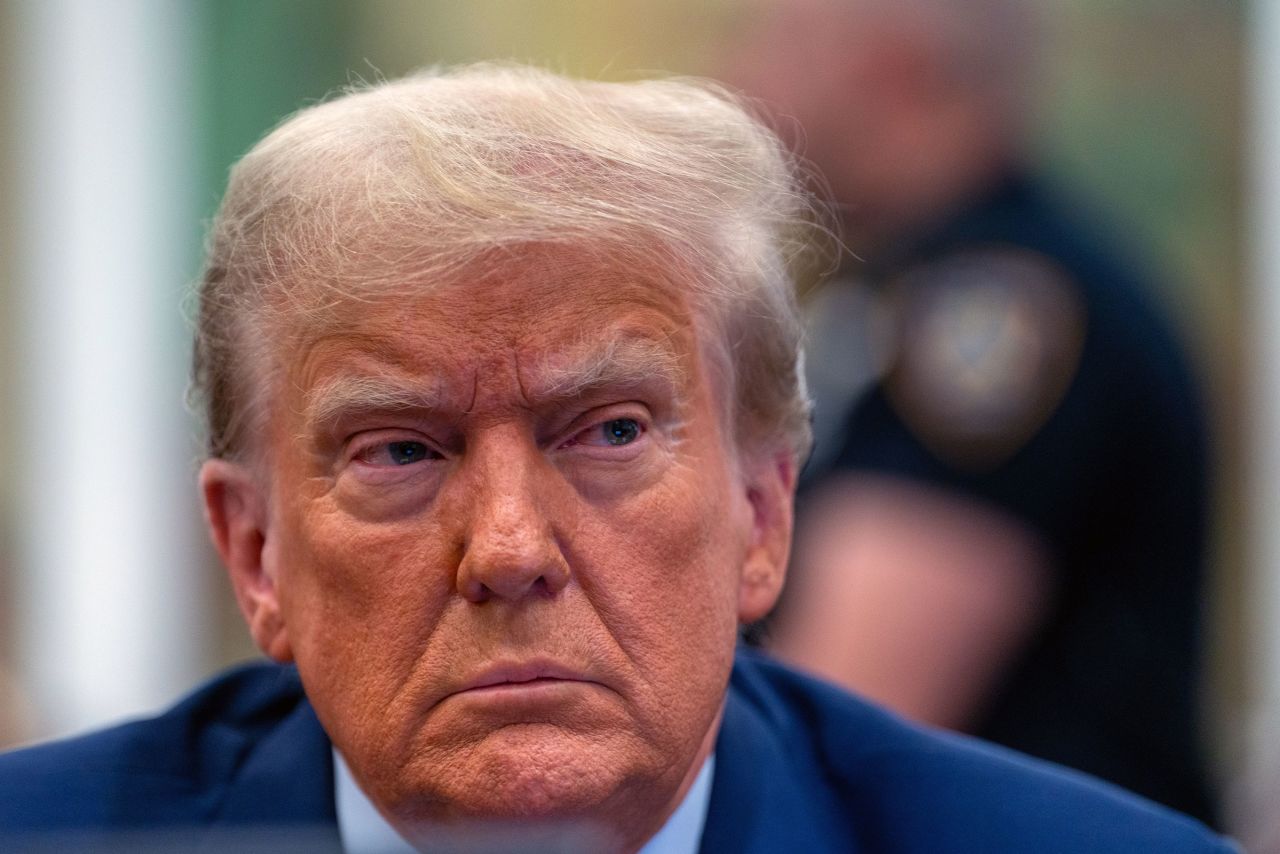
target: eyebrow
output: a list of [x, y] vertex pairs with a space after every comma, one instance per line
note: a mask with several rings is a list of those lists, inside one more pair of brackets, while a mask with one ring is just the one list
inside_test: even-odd
[[313, 425], [330, 425], [349, 413], [416, 411], [441, 409], [445, 395], [440, 387], [411, 387], [389, 377], [358, 375], [340, 377], [326, 383], [314, 392], [306, 409], [306, 422]]
[[533, 402], [570, 400], [600, 390], [611, 388], [631, 388], [660, 383], [672, 389], [678, 389], [682, 386], [685, 372], [673, 348], [666, 342], [647, 337], [624, 335], [610, 339], [604, 346], [596, 346], [561, 359], [548, 360], [537, 367], [534, 379], [527, 384], [526, 395]]
[[[650, 338], [624, 335], [609, 340], [606, 344], [574, 352], [565, 357], [542, 360], [533, 369], [534, 378], [525, 385], [525, 397], [535, 405], [572, 400], [604, 389], [649, 387], [656, 382], [674, 391], [682, 386], [684, 371], [675, 352], [667, 343]], [[353, 413], [418, 412], [445, 409], [447, 395], [442, 386], [406, 384], [402, 379], [373, 375], [347, 375], [325, 382], [311, 395], [305, 411], [306, 423], [320, 426], [330, 425]]]

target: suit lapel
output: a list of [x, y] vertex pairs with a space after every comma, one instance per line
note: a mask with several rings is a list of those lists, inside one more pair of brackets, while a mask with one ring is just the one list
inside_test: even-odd
[[207, 850], [237, 850], [236, 839], [249, 843], [243, 850], [298, 851], [342, 851], [336, 827], [335, 788], [330, 743], [309, 703], [304, 700], [250, 750], [228, 786], [212, 825]]
[[857, 853], [859, 847], [852, 835], [850, 817], [842, 813], [830, 779], [813, 753], [811, 742], [804, 734], [805, 726], [774, 698], [759, 695], [736, 667], [716, 745], [716, 763], [708, 814], [700, 849], [703, 854], [730, 852], [766, 854], [781, 851]]
[[758, 813], [762, 798], [759, 774], [768, 773], [770, 769], [760, 767], [753, 758], [752, 737], [757, 726], [734, 691], [729, 691], [716, 744], [716, 763], [707, 815], [700, 850], [704, 854], [720, 852], [747, 852], [757, 823], [752, 818]]

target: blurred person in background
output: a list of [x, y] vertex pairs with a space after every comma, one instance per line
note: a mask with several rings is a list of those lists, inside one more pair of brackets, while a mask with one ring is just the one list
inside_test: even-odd
[[780, 127], [830, 184], [854, 258], [811, 306], [810, 374], [815, 393], [817, 449], [804, 479], [793, 585], [765, 637], [779, 655], [922, 721], [968, 732], [1087, 771], [1210, 821], [1215, 816], [1198, 741], [1199, 631], [1207, 513], [1206, 437], [1200, 402], [1180, 346], [1146, 298], [1147, 285], [1116, 234], [1103, 232], [1038, 177], [1028, 149], [1039, 35], [1032, 4], [1016, 0], [770, 0], [759, 5], [726, 75], [777, 113]]

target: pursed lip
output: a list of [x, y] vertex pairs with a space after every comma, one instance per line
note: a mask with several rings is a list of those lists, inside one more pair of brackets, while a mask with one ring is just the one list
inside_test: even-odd
[[543, 681], [578, 682], [596, 684], [596, 680], [581, 670], [552, 661], [539, 659], [522, 662], [503, 662], [486, 668], [464, 681], [460, 687], [452, 693], [456, 694], [511, 685], [515, 686]]

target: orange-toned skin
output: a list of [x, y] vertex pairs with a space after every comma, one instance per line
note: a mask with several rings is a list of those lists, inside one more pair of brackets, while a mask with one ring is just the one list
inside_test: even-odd
[[[739, 621], [755, 619], [772, 607], [782, 583], [791, 528], [792, 462], [781, 449], [736, 453], [698, 324], [683, 298], [659, 276], [621, 269], [566, 250], [530, 251], [517, 267], [404, 297], [351, 305], [348, 328], [299, 349], [273, 400], [265, 474], [229, 461], [209, 461], [200, 475], [209, 523], [258, 646], [279, 661], [296, 661], [315, 711], [367, 794], [408, 839], [492, 821], [591, 831], [611, 849], [634, 850], [659, 828], [680, 801], [713, 744]], [[590, 361], [602, 343], [632, 337], [669, 348], [679, 369], [636, 381], [636, 371], [605, 371], [583, 394], [563, 399], [541, 393]], [[353, 375], [426, 392], [433, 405], [406, 409], [350, 405], [317, 424], [315, 395], [333, 381]], [[628, 418], [641, 428], [634, 442], [612, 446], [601, 425]], [[418, 441], [430, 451], [423, 460], [396, 466], [387, 444]]]

